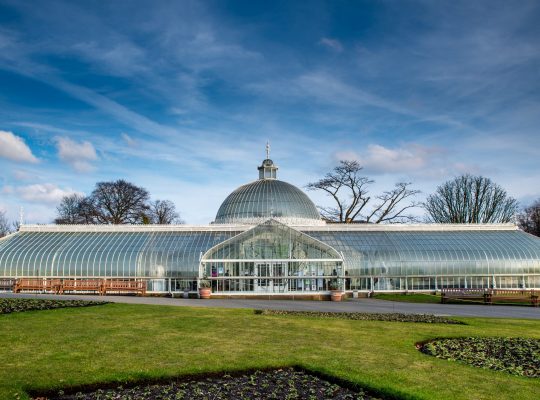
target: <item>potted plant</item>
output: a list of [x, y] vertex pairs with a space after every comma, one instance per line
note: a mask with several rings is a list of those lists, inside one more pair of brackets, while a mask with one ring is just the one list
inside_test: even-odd
[[211, 282], [207, 279], [203, 279], [199, 281], [199, 297], [202, 299], [209, 299], [211, 296]]
[[331, 301], [342, 301], [342, 292], [339, 286], [337, 279], [335, 279], [330, 282], [329, 286], [331, 294]]

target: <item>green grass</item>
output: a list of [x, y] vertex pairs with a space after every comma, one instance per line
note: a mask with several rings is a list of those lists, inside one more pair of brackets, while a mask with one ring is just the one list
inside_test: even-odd
[[[376, 293], [373, 298], [383, 300], [400, 302], [421, 303], [441, 303], [441, 298], [440, 294], [412, 293], [407, 294], [395, 293]], [[522, 301], [516, 300], [494, 300], [493, 304], [498, 305], [514, 305], [531, 307], [530, 301], [526, 300]], [[483, 304], [483, 300], [451, 299], [446, 304]]]
[[441, 299], [440, 295], [425, 294], [419, 293], [404, 294], [394, 293], [376, 293], [373, 298], [383, 300], [403, 302], [418, 303], [440, 303]]
[[530, 320], [463, 318], [469, 325], [453, 325], [326, 319], [309, 317], [256, 315], [250, 310], [212, 309], [120, 304], [109, 304], [97, 307], [49, 310], [0, 315], [0, 399], [27, 398], [26, 390], [59, 389], [63, 387], [170, 377], [191, 374], [296, 365], [402, 398], [443, 399], [533, 399], [540, 393], [540, 380], [513, 376], [500, 372], [482, 369], [425, 355], [415, 349], [415, 343], [438, 337], [485, 336], [514, 336], [540, 338], [540, 321]]

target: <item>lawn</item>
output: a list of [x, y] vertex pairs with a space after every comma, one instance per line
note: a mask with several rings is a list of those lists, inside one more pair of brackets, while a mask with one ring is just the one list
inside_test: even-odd
[[459, 318], [470, 325], [456, 325], [329, 319], [299, 316], [256, 315], [250, 310], [212, 309], [120, 304], [108, 304], [97, 307], [57, 309], [0, 315], [0, 399], [27, 398], [25, 390], [58, 389], [65, 387], [161, 378], [183, 375], [295, 365], [345, 380], [383, 394], [412, 399], [528, 399], [537, 398], [540, 388], [540, 379], [519, 377], [431, 357], [416, 350], [415, 343], [437, 337], [482, 336], [504, 336], [540, 338], [540, 321]]
[[441, 303], [441, 297], [439, 293], [439, 295], [416, 293], [407, 294], [391, 293], [379, 293], [375, 294], [373, 298], [383, 300], [403, 302], [420, 303]]
[[[419, 303], [441, 303], [441, 298], [440, 294], [412, 293], [407, 294], [395, 293], [376, 293], [373, 298], [382, 300], [402, 302]], [[500, 305], [518, 305], [528, 307], [532, 306], [531, 305], [530, 301], [502, 300], [494, 300], [493, 304]], [[449, 304], [483, 304], [483, 300], [451, 299], [446, 302]]]

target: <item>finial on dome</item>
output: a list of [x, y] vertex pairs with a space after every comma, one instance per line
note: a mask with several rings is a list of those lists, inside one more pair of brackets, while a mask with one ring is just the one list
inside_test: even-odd
[[270, 158], [270, 144], [267, 140], [266, 147], [266, 159], [262, 161], [262, 165], [258, 167], [259, 173], [259, 179], [277, 179], [277, 171], [278, 167], [274, 165], [273, 161]]

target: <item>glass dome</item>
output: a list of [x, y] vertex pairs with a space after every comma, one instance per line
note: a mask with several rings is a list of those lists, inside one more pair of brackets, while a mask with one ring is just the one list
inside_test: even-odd
[[305, 193], [293, 185], [276, 179], [277, 168], [270, 159], [265, 159], [259, 168], [259, 180], [239, 187], [228, 196], [218, 210], [214, 223], [219, 224], [259, 224], [271, 218], [287, 224], [304, 225], [324, 225], [319, 213], [314, 204]]

